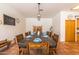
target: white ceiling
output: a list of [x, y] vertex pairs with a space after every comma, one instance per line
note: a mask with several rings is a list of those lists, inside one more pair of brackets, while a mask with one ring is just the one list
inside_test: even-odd
[[[79, 5], [79, 4], [75, 3], [41, 3], [40, 7], [42, 7], [40, 8], [44, 10], [42, 11], [41, 12], [41, 17], [51, 17], [58, 12], [62, 10], [70, 10], [77, 5]], [[9, 5], [11, 6], [21, 13], [23, 16], [28, 17], [37, 17], [38, 10], [37, 3], [10, 3]]]

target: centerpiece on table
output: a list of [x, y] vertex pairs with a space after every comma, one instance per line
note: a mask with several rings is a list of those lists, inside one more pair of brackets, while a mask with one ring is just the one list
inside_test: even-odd
[[42, 42], [41, 38], [36, 38], [32, 41], [35, 43], [39, 43]]

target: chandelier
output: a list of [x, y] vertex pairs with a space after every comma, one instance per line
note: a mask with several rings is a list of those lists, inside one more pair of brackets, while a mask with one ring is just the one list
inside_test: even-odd
[[37, 17], [39, 22], [41, 17], [41, 16], [40, 12], [44, 10], [40, 8], [40, 3], [38, 3], [38, 12]]

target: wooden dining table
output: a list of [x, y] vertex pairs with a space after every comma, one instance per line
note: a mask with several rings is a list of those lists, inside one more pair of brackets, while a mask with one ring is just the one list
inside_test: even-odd
[[[49, 53], [49, 45], [50, 47], [52, 40], [51, 42], [52, 39], [50, 37], [46, 38], [42, 36], [42, 35], [38, 37], [39, 36], [32, 35], [31, 38], [25, 38], [26, 40], [26, 44], [28, 48], [29, 54], [32, 55], [48, 55]], [[33, 41], [35, 38], [39, 38], [43, 41], [38, 43], [37, 42], [33, 42]], [[55, 43], [54, 40], [53, 42]], [[27, 36], [26, 35], [26, 37], [27, 37]], [[55, 44], [54, 43], [54, 45], [55, 45]]]

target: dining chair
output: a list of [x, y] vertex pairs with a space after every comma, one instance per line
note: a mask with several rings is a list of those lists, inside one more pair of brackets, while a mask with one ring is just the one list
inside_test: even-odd
[[42, 26], [33, 26], [33, 32], [37, 32], [38, 31], [42, 32]]
[[26, 31], [25, 36], [28, 36], [29, 34], [29, 32], [27, 32]]
[[50, 38], [52, 34], [52, 32], [47, 31], [47, 34]]
[[25, 36], [31, 35], [31, 32], [29, 32], [31, 31], [27, 32], [26, 31]]
[[56, 44], [56, 46], [52, 47], [50, 47], [50, 53], [57, 54], [56, 48], [57, 49], [58, 40], [59, 36], [57, 34], [53, 34], [55, 35], [52, 35], [52, 40], [54, 40]]
[[[24, 54], [26, 53], [24, 52], [28, 53], [27, 50], [26, 42], [23, 36], [23, 34], [20, 34], [16, 36], [17, 43], [19, 47], [19, 54]], [[27, 51], [25, 51], [25, 50], [26, 50]]]
[[57, 44], [59, 36], [56, 34], [54, 34], [53, 38]]
[[36, 30], [36, 27], [34, 25], [33, 27], [33, 32], [37, 31]]

